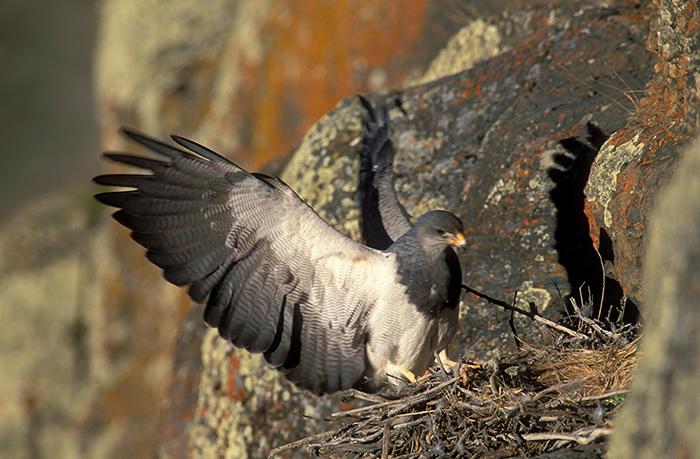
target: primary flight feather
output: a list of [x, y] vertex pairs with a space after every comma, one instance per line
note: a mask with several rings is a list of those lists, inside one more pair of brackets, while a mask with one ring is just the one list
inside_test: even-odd
[[[462, 222], [448, 211], [427, 212], [411, 226], [406, 215], [402, 233], [390, 232], [397, 239], [382, 251], [353, 241], [327, 224], [281, 179], [263, 174], [247, 172], [224, 157], [188, 139], [172, 136], [178, 148], [125, 128], [125, 136], [158, 154], [157, 160], [128, 154], [105, 153], [107, 159], [151, 172], [146, 174], [108, 174], [95, 177], [95, 183], [131, 189], [97, 194], [99, 202], [118, 208], [113, 218], [131, 230], [133, 239], [147, 249], [146, 258], [162, 269], [166, 280], [178, 286], [189, 286], [189, 294], [195, 302], [205, 303], [204, 320], [235, 346], [263, 354], [266, 360], [298, 385], [316, 393], [327, 393], [354, 387], [373, 392], [399, 385], [404, 374], [423, 372], [455, 332], [461, 274], [452, 246], [464, 245]], [[377, 119], [368, 103], [371, 127], [362, 149], [382, 149], [390, 141], [387, 136], [377, 141]], [[379, 126], [386, 130], [387, 119]]]

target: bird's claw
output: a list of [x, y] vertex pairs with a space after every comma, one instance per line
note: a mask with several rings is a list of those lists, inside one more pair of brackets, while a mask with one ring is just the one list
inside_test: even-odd
[[445, 349], [444, 349], [437, 355], [436, 359], [439, 359], [439, 361], [447, 372], [451, 372], [452, 369], [457, 366], [459, 362], [450, 359], [447, 355], [447, 353]]
[[411, 383], [415, 383], [417, 379], [414, 373], [410, 370], [402, 368], [399, 368], [399, 371], [403, 377], [409, 381]]

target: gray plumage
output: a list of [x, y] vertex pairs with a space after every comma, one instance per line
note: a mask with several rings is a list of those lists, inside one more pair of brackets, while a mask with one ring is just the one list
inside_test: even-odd
[[131, 230], [133, 239], [147, 249], [146, 258], [162, 269], [166, 280], [178, 286], [189, 285], [189, 295], [197, 302], [206, 302], [203, 319], [234, 345], [261, 354], [293, 382], [318, 394], [356, 387], [375, 391], [398, 382], [400, 368], [420, 373], [455, 330], [441, 325], [444, 311], [456, 309], [445, 257], [463, 227], [455, 216], [443, 211], [427, 213], [387, 250], [377, 250], [351, 240], [327, 224], [280, 179], [263, 174], [247, 172], [220, 155], [188, 139], [172, 137], [184, 150], [129, 130], [123, 130], [128, 137], [158, 154], [157, 160], [115, 152], [104, 154], [108, 159], [147, 170], [150, 174], [107, 174], [94, 178], [97, 184], [132, 188], [95, 195], [104, 204], [120, 208], [113, 217]]

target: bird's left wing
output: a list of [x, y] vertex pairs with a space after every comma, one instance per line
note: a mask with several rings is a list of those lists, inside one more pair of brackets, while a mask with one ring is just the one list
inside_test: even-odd
[[114, 213], [114, 218], [132, 231], [132, 238], [147, 249], [147, 258], [162, 269], [167, 280], [176, 285], [190, 285], [189, 294], [197, 303], [206, 300], [205, 321], [236, 346], [263, 353], [268, 362], [285, 373], [290, 380], [315, 392], [331, 392], [352, 387], [365, 370], [366, 319], [380, 289], [378, 279], [393, 275], [390, 256], [354, 242], [328, 225], [280, 179], [262, 174], [251, 174], [214, 152], [184, 138], [172, 137], [185, 151], [126, 129], [126, 135], [159, 155], [157, 159], [125, 154], [105, 153], [110, 160], [151, 171], [151, 175], [112, 174], [95, 177], [97, 184], [132, 188], [127, 191], [115, 191], [97, 194], [98, 201], [121, 209]]

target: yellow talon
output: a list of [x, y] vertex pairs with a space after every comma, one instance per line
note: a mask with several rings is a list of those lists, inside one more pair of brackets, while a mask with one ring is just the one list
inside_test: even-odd
[[399, 368], [400, 373], [411, 383], [415, 383], [416, 381], [416, 377], [413, 372], [407, 369]]
[[445, 370], [449, 371], [456, 366], [459, 362], [451, 360], [447, 355], [446, 350], [447, 349], [443, 349], [437, 356], [440, 360], [445, 369]]

